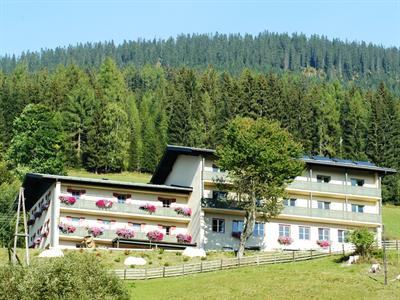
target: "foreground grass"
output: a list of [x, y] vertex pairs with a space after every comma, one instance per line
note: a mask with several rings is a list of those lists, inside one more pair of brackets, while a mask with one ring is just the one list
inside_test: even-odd
[[[371, 264], [359, 264], [348, 267], [336, 262], [334, 257], [330, 257], [311, 261], [244, 268], [199, 274], [182, 277], [138, 281], [125, 283], [130, 290], [132, 299], [257, 299], [387, 299], [400, 299], [400, 282], [390, 281], [388, 286], [383, 286], [383, 271], [376, 275], [367, 273]], [[398, 265], [393, 254], [389, 266], [389, 278], [393, 279], [400, 271]]]
[[101, 179], [105, 178], [111, 180], [120, 181], [124, 181], [142, 183], [146, 183], [150, 182], [151, 174], [147, 173], [130, 172], [112, 173], [102, 174], [98, 174], [92, 173], [82, 169], [69, 169], [68, 171], [68, 175], [71, 176], [76, 176], [81, 177]]
[[384, 205], [383, 208], [383, 221], [385, 228], [385, 237], [388, 239], [400, 239], [400, 206], [388, 205]]

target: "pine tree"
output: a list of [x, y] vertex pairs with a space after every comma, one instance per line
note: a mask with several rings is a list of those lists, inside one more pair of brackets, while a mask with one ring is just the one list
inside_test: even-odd
[[143, 148], [142, 131], [142, 126], [141, 121], [139, 117], [139, 111], [138, 111], [135, 99], [132, 95], [129, 99], [130, 108], [129, 115], [130, 131], [130, 135], [131, 141], [130, 139], [129, 162], [129, 169], [133, 171], [140, 171], [142, 164], [142, 159], [143, 155], [142, 152]]

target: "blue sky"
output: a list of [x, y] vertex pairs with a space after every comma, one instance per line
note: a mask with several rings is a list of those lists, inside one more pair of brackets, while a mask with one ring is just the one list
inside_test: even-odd
[[315, 34], [325, 35], [332, 38], [371, 42], [388, 46], [400, 47], [400, 0], [363, 1], [349, 0], [269, 0], [202, 0], [113, 0], [4, 0], [0, 0], [0, 55], [9, 54], [17, 54], [27, 50], [32, 51], [59, 46], [64, 46], [80, 42], [113, 40], [118, 43], [124, 40], [143, 38], [163, 38], [184, 33], [213, 33], [217, 31], [223, 33], [258, 33], [265, 30], [276, 32], [302, 32], [308, 35]]

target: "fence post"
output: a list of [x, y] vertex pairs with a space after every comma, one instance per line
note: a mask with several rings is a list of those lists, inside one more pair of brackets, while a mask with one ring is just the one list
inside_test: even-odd
[[345, 248], [343, 243], [342, 246], [342, 255], [345, 256]]
[[220, 264], [220, 268], [222, 271], [223, 265], [223, 259], [221, 259]]
[[200, 265], [200, 273], [202, 273], [203, 269], [203, 265], [201, 260]]
[[185, 270], [184, 265], [183, 263], [182, 268], [182, 275], [184, 275]]
[[165, 266], [163, 266], [163, 277], [165, 277]]
[[147, 276], [147, 268], [143, 269], [145, 270], [145, 279], [147, 280], [148, 279]]
[[294, 263], [295, 261], [295, 252], [293, 249], [292, 254], [292, 259]]
[[329, 244], [329, 255], [331, 255], [332, 254], [331, 249], [331, 244]]
[[240, 257], [238, 257], [238, 265], [240, 268]]
[[126, 280], [126, 267], [124, 270], [124, 280]]
[[257, 266], [259, 266], [259, 256], [256, 257]]

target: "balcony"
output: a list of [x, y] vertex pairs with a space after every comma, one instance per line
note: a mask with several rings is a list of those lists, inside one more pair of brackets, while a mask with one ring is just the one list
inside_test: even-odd
[[[281, 215], [286, 215], [304, 217], [326, 219], [335, 219], [356, 222], [380, 223], [380, 214], [361, 213], [357, 213], [345, 211], [333, 210], [329, 210], [313, 208], [297, 207], [284, 207], [282, 211], [281, 210]], [[202, 207], [207, 208], [217, 208], [224, 209], [241, 210], [234, 201], [223, 201], [216, 199], [206, 198], [202, 198]]]
[[98, 211], [103, 211], [121, 213], [136, 214], [152, 216], [171, 217], [175, 218], [190, 219], [190, 216], [186, 216], [178, 213], [174, 210], [174, 207], [168, 207], [156, 206], [156, 210], [154, 213], [150, 213], [146, 210], [140, 209], [140, 205], [136, 204], [126, 203], [121, 203], [113, 202], [112, 207], [106, 208], [100, 208], [96, 206], [96, 201], [87, 200], [80, 198], [72, 205], [67, 204], [60, 202], [61, 207], [75, 209], [82, 209]]
[[[60, 231], [60, 235], [65, 236], [78, 237], [83, 239], [86, 236], [90, 235], [85, 227], [77, 227], [74, 233], [64, 233]], [[113, 240], [118, 237], [116, 233], [116, 229], [114, 230], [109, 229], [105, 229], [102, 235], [95, 237], [99, 239], [104, 239]], [[148, 233], [142, 232], [135, 232], [135, 237], [131, 240], [138, 240], [149, 241], [146, 235]], [[164, 235], [163, 242], [177, 243], [177, 239], [176, 236], [174, 236]]]
[[371, 188], [355, 186], [334, 184], [328, 183], [324, 183], [304, 181], [293, 181], [288, 187], [288, 189], [303, 190], [318, 193], [316, 192], [323, 193], [332, 193], [337, 194], [361, 196], [368, 197], [381, 198], [381, 190], [378, 188]]
[[203, 171], [203, 180], [205, 181], [209, 181], [214, 182], [220, 180], [226, 180], [227, 176], [227, 172], [217, 172], [207, 171]]

